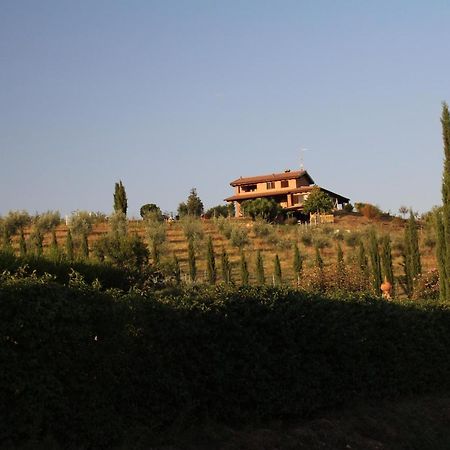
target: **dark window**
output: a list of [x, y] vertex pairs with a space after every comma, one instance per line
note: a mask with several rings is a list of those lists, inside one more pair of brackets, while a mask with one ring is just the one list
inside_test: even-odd
[[254, 184], [255, 185], [243, 185], [241, 188], [243, 192], [252, 192], [256, 190], [257, 188], [258, 187]]
[[281, 183], [281, 188], [285, 188], [289, 187], [289, 181], [287, 180], [282, 180]]
[[267, 182], [266, 184], [266, 188], [269, 189], [274, 189], [275, 187], [275, 182]]

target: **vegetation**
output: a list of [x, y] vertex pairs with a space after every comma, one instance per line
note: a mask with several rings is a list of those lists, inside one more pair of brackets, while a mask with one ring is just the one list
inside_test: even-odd
[[303, 210], [306, 214], [313, 213], [328, 213], [332, 211], [334, 206], [332, 198], [324, 192], [316, 185], [311, 191], [308, 196], [305, 200], [303, 204]]
[[244, 215], [251, 217], [254, 221], [258, 218], [267, 221], [274, 221], [282, 212], [282, 208], [276, 201], [272, 199], [263, 198], [259, 198], [254, 200], [247, 200], [242, 202], [241, 209]]
[[150, 204], [146, 204], [141, 207], [140, 210], [140, 216], [144, 219], [145, 219], [150, 215], [154, 216], [155, 219], [159, 221], [163, 221], [164, 219], [163, 215], [160, 208], [155, 204], [151, 203]]
[[192, 188], [188, 197], [187, 201], [180, 204], [178, 208], [178, 214], [180, 218], [187, 215], [192, 216], [199, 217], [203, 214], [204, 210], [203, 203], [199, 197], [195, 188]]
[[117, 183], [115, 183], [114, 199], [113, 208], [115, 213], [121, 213], [125, 215], [126, 217], [128, 205], [126, 193], [125, 188], [121, 180]]
[[442, 194], [443, 206], [441, 212], [436, 212], [436, 218], [437, 238], [438, 242], [437, 249], [437, 255], [440, 279], [440, 293], [441, 299], [450, 300], [450, 115], [447, 103], [443, 102], [441, 120], [444, 151], [444, 162], [442, 182]]
[[[39, 443], [67, 448], [117, 448], [126, 440], [128, 447], [136, 447], [139, 438], [154, 444], [159, 433], [167, 432], [175, 421], [181, 429], [207, 420], [232, 425], [289, 417], [306, 418], [315, 413], [369, 400], [448, 392], [450, 388], [448, 349], [450, 342], [450, 318], [447, 306], [419, 301], [401, 304], [366, 298], [359, 300], [333, 300], [292, 290], [259, 288], [222, 289], [218, 288], [149, 292], [145, 294], [115, 290], [104, 291], [74, 275], [65, 286], [48, 277], [17, 275], [2, 274], [0, 285], [0, 316], [3, 320], [4, 344], [0, 350], [1, 378], [0, 398], [9, 407], [0, 409], [0, 440], [3, 447], [37, 447]], [[355, 378], [355, 360], [358, 364]]]

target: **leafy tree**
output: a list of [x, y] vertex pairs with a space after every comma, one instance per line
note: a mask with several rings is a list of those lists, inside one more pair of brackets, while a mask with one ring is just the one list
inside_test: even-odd
[[191, 240], [195, 243], [204, 239], [204, 233], [203, 228], [201, 222], [196, 217], [186, 216], [180, 221], [185, 236], [187, 240]]
[[258, 218], [268, 221], [272, 221], [276, 219], [282, 212], [282, 208], [275, 200], [266, 198], [260, 198], [253, 200], [247, 200], [241, 203], [241, 210], [243, 214], [250, 217], [254, 220]]
[[146, 219], [150, 215], [154, 216], [155, 219], [159, 221], [163, 221], [164, 217], [161, 211], [161, 210], [156, 204], [150, 203], [151, 204], [146, 204], [141, 207], [140, 210], [140, 214], [142, 218], [142, 219]]
[[381, 259], [382, 271], [384, 276], [387, 280], [392, 286], [394, 292], [394, 281], [393, 266], [391, 246], [391, 241], [389, 235], [385, 235], [381, 241], [382, 246]]
[[294, 249], [293, 269], [296, 277], [297, 287], [300, 283], [300, 279], [303, 271], [303, 259], [301, 255], [297, 244], [295, 244]]
[[372, 228], [369, 233], [369, 252], [371, 264], [372, 274], [372, 284], [375, 295], [380, 295], [380, 287], [382, 283], [381, 268], [381, 264], [377, 238], [375, 230]]
[[189, 270], [190, 278], [191, 282], [195, 282], [197, 273], [195, 251], [193, 239], [189, 239], [188, 244], [188, 256]]
[[69, 262], [73, 261], [74, 259], [74, 247], [71, 230], [69, 229], [68, 228], [67, 234], [65, 247], [66, 249], [66, 257]]
[[278, 254], [276, 254], [274, 258], [274, 282], [276, 286], [281, 286], [282, 282], [282, 274], [280, 260]]
[[310, 192], [308, 196], [303, 203], [303, 210], [306, 214], [313, 213], [328, 213], [332, 211], [334, 207], [333, 199], [327, 194], [321, 190], [318, 186], [314, 186]]
[[216, 283], [217, 275], [215, 261], [215, 255], [211, 235], [208, 240], [207, 249], [207, 269], [208, 281], [211, 285]]
[[55, 228], [55, 227], [61, 223], [61, 219], [59, 211], [49, 211], [35, 216], [33, 220], [33, 224], [36, 231], [37, 230], [42, 234], [49, 232]]
[[102, 236], [94, 243], [93, 251], [100, 260], [104, 260], [115, 266], [124, 268], [132, 271], [141, 270], [148, 262], [149, 253], [147, 247], [141, 237], [136, 234], [128, 235], [120, 235], [112, 231]]
[[257, 284], [260, 285], [264, 285], [265, 283], [264, 261], [262, 256], [260, 250], [257, 251], [256, 260], [256, 276]]
[[20, 211], [9, 211], [7, 215], [4, 218], [3, 225], [8, 232], [9, 236], [14, 236], [17, 232], [17, 230], [23, 230], [27, 226], [29, 226], [31, 222], [31, 218], [28, 212], [24, 210]]
[[180, 218], [187, 215], [192, 216], [199, 217], [203, 214], [204, 208], [203, 204], [197, 193], [196, 188], [192, 188], [188, 197], [187, 201], [180, 204], [178, 208], [178, 214]]
[[441, 214], [436, 213], [436, 223], [438, 243], [437, 248], [437, 256], [439, 269], [440, 297], [443, 300], [450, 300], [450, 116], [448, 104], [444, 102], [442, 106], [442, 112], [441, 119], [444, 153], [444, 162], [442, 182], [442, 195], [443, 205]]
[[90, 212], [77, 210], [70, 215], [69, 222], [69, 226], [73, 235], [74, 235], [80, 238], [84, 235], [89, 235], [92, 231], [93, 225], [95, 218]]
[[240, 265], [241, 277], [241, 281], [242, 285], [248, 285], [249, 283], [249, 276], [248, 265], [245, 256], [244, 251], [241, 251]]
[[232, 273], [231, 269], [232, 269], [227, 252], [226, 252], [225, 248], [222, 249], [221, 258], [222, 276], [223, 280], [226, 285], [232, 284]]
[[245, 228], [239, 226], [235, 226], [231, 228], [230, 241], [232, 245], [241, 249], [247, 245], [249, 243], [248, 232]]
[[209, 219], [209, 218], [218, 217], [227, 217], [230, 215], [230, 211], [228, 205], [217, 205], [207, 210], [205, 214], [205, 217]]
[[127, 203], [127, 198], [125, 188], [121, 180], [117, 183], [115, 183], [114, 202], [114, 210], [116, 213], [120, 212], [124, 214], [126, 217], [128, 204]]

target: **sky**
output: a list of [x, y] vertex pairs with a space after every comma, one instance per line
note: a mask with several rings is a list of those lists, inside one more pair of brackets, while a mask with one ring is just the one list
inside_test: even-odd
[[421, 213], [440, 203], [443, 154], [440, 119], [442, 101], [450, 102], [450, 2], [446, 0], [339, 0], [252, 1], [148, 0], [0, 0], [0, 215], [23, 208], [31, 213], [58, 209], [64, 216], [76, 210], [112, 212], [114, 184], [121, 179], [128, 195], [129, 215], [138, 217], [141, 204], [156, 203], [163, 211], [174, 212], [194, 186], [206, 208], [223, 203], [224, 198], [234, 193], [229, 183], [236, 178], [299, 169], [303, 153], [304, 166], [317, 184], [358, 202], [369, 202], [395, 214], [403, 204]]

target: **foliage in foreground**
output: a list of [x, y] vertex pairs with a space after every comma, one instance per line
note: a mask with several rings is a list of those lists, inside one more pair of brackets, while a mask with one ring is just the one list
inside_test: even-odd
[[368, 299], [337, 301], [284, 289], [249, 288], [233, 289], [217, 288], [184, 290], [173, 288], [145, 295], [115, 290], [103, 292], [75, 277], [65, 286], [45, 278], [2, 275], [0, 283], [0, 316], [3, 344], [0, 349], [0, 403], [7, 406], [0, 409], [0, 446], [52, 439], [60, 444], [106, 449], [120, 443], [126, 433], [150, 436], [177, 423], [181, 426], [209, 418], [230, 424], [262, 419], [305, 417], [324, 408], [333, 408], [354, 401], [450, 390], [450, 311], [446, 305], [421, 302], [401, 304]]

